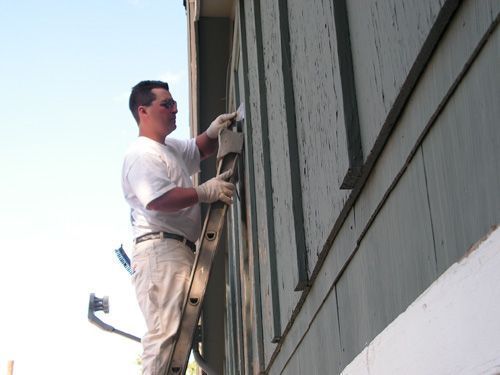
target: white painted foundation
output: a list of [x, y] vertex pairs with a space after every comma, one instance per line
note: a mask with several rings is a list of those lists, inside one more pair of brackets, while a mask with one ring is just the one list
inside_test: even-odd
[[419, 374], [500, 374], [500, 228], [497, 227], [475, 245], [461, 261], [453, 265], [423, 293], [381, 333], [342, 371], [341, 375], [376, 374]]

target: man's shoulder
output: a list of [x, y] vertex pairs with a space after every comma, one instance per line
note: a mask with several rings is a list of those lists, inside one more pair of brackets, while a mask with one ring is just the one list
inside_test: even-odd
[[147, 153], [155, 153], [160, 151], [158, 146], [162, 147], [161, 145], [145, 137], [138, 137], [131, 143], [127, 149], [125, 154], [126, 156], [133, 155], [139, 155]]
[[128, 166], [132, 165], [136, 161], [140, 159], [144, 159], [150, 157], [158, 157], [161, 153], [154, 144], [147, 139], [143, 137], [139, 137], [130, 144], [125, 153], [124, 158], [124, 166]]

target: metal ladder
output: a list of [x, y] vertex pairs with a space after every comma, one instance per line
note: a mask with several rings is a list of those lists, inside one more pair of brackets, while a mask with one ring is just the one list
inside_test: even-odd
[[[204, 224], [196, 257], [193, 265], [189, 287], [184, 303], [181, 320], [164, 375], [177, 375], [185, 373], [193, 341], [200, 316], [204, 297], [209, 279], [214, 258], [219, 245], [221, 235], [224, 225], [228, 206], [220, 201], [210, 204]], [[238, 158], [243, 146], [243, 135], [229, 130], [224, 130], [219, 137], [219, 146], [217, 175], [232, 170], [231, 182], [235, 180]]]

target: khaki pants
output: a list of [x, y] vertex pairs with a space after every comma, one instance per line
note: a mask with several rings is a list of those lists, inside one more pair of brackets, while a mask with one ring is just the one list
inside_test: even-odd
[[189, 284], [190, 273], [195, 256], [191, 249], [179, 241], [171, 239], [158, 239], [141, 242], [135, 246], [133, 255], [132, 266], [135, 272], [132, 278], [135, 288], [138, 302], [144, 316], [147, 327], [147, 332], [142, 339], [143, 349], [142, 363], [143, 363], [143, 375], [159, 375], [164, 373], [172, 347], [172, 342], [178, 328], [180, 321], [182, 306]]

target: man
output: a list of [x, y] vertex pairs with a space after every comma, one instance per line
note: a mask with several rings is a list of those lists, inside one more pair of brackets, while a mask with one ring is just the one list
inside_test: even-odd
[[177, 103], [172, 97], [167, 83], [159, 81], [142, 81], [133, 88], [130, 96], [129, 107], [139, 127], [139, 136], [127, 151], [122, 169], [122, 185], [125, 197], [131, 208], [131, 220], [135, 241], [132, 264], [134, 270], [133, 281], [138, 301], [147, 325], [147, 332], [143, 338], [143, 374], [152, 375], [163, 374], [172, 348], [172, 342], [179, 325], [183, 300], [187, 291], [191, 269], [194, 259], [195, 243], [201, 232], [200, 202], [210, 203], [220, 200], [231, 205], [234, 185], [223, 180], [230, 176], [220, 175], [194, 188], [189, 177], [199, 171], [200, 159], [205, 159], [216, 151], [218, 143], [217, 138], [220, 131], [228, 126], [237, 113], [219, 115], [205, 132], [192, 139], [182, 141], [168, 137], [176, 128]]

